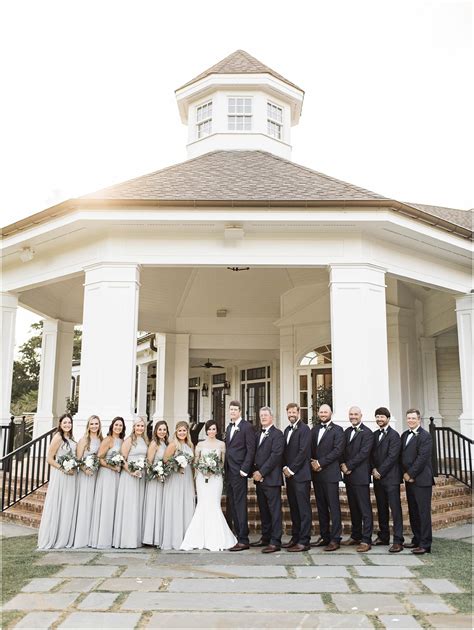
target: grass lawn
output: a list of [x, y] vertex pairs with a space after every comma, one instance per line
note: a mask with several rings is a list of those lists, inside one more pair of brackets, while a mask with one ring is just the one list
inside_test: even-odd
[[[38, 566], [34, 564], [35, 560], [43, 555], [36, 551], [37, 539], [36, 535], [31, 536], [23, 537], [3, 538], [1, 542], [2, 564], [2, 581], [1, 604], [9, 600], [19, 592], [23, 586], [27, 584], [31, 579], [39, 577], [48, 577], [56, 573], [61, 567], [56, 565]], [[25, 614], [12, 611], [3, 612], [2, 627], [6, 627], [14, 620]]]

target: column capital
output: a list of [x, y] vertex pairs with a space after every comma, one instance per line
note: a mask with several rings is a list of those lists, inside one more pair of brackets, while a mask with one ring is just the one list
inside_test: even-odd
[[134, 282], [139, 285], [141, 265], [134, 263], [120, 263], [109, 262], [105, 263], [97, 263], [84, 267], [85, 277], [84, 286], [88, 286], [94, 284], [102, 282], [113, 283]]
[[18, 295], [14, 293], [0, 291], [0, 303], [2, 308], [10, 308], [10, 309], [18, 307]]
[[456, 297], [456, 312], [474, 310], [474, 293], [470, 293]]
[[329, 286], [336, 283], [351, 284], [370, 284], [386, 288], [385, 279], [386, 269], [373, 264], [355, 263], [334, 263], [329, 266], [330, 277]]

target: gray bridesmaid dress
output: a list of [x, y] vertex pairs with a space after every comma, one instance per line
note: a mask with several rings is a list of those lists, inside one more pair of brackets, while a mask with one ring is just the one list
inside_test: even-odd
[[[163, 521], [163, 491], [166, 481], [162, 482], [159, 480], [155, 479], [147, 482], [145, 494], [143, 524], [143, 543], [147, 545], [160, 546], [161, 544]], [[153, 462], [155, 464], [162, 459], [166, 448], [165, 444], [160, 443], [157, 449]]]
[[[75, 509], [75, 514], [73, 520], [73, 526], [74, 534], [72, 547], [76, 548], [80, 548], [88, 546], [90, 534], [94, 495], [97, 477], [100, 469], [90, 476], [81, 470], [78, 472], [77, 483]], [[89, 448], [84, 450], [83, 459], [92, 454], [97, 454], [100, 446], [100, 440], [97, 438], [91, 438]]]
[[[187, 529], [192, 519], [195, 507], [195, 494], [192, 468], [189, 464], [185, 469], [184, 474], [180, 472], [172, 472], [165, 482], [165, 486], [163, 490], [163, 532], [161, 548], [164, 550], [174, 549], [179, 550], [184, 538]], [[181, 448], [182, 451], [193, 455], [192, 450], [188, 445], [184, 444]]]
[[[119, 485], [120, 474], [102, 466], [101, 466], [97, 474], [92, 513], [89, 543], [90, 547], [103, 549], [112, 547], [114, 519], [118, 487]], [[108, 450], [104, 459], [107, 459], [113, 451], [121, 452], [122, 439], [115, 438], [113, 447]]]
[[[73, 524], [74, 509], [76, 493], [77, 473], [73, 475], [68, 475], [57, 469], [52, 467], [38, 535], [38, 549], [51, 549], [64, 548], [72, 544], [74, 531]], [[55, 460], [64, 455], [69, 454], [75, 455], [77, 444], [72, 440], [66, 440], [66, 442], [62, 441], [55, 456]]]
[[[115, 513], [113, 539], [112, 546], [116, 548], [124, 548], [133, 549], [142, 546], [143, 518], [143, 508], [145, 492], [146, 474], [144, 470], [141, 478], [132, 476], [124, 468], [120, 475], [120, 479]], [[146, 459], [147, 445], [143, 437], [137, 437], [136, 444], [132, 444], [128, 457], [128, 462], [134, 461], [140, 458]]]

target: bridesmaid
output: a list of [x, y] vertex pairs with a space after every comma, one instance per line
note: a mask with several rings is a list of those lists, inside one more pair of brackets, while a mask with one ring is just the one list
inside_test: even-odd
[[144, 420], [139, 417], [134, 421], [132, 433], [124, 442], [121, 449], [125, 462], [120, 477], [114, 522], [113, 547], [133, 549], [142, 546], [143, 518], [143, 511], [146, 477], [146, 470], [134, 471], [129, 467], [130, 463], [141, 459], [146, 462], [147, 446], [146, 426]]
[[[144, 508], [144, 514], [143, 543], [147, 545], [157, 546], [161, 545], [163, 519], [163, 493], [164, 483], [156, 479], [147, 482], [146, 488]], [[158, 421], [155, 426], [153, 436], [147, 451], [147, 460], [150, 464], [154, 464], [163, 459], [164, 454], [169, 438], [169, 430], [166, 421]]]
[[[163, 493], [163, 531], [161, 548], [179, 550], [187, 528], [193, 516], [195, 504], [195, 497], [192, 467], [190, 464], [176, 472], [172, 472], [166, 481]], [[166, 449], [163, 461], [167, 462], [170, 458], [183, 453], [193, 456], [193, 447], [189, 435], [189, 427], [187, 422], [181, 420], [177, 425], [170, 443]]]
[[75, 456], [77, 446], [72, 433], [73, 423], [72, 418], [69, 414], [65, 414], [60, 417], [57, 431], [51, 441], [47, 455], [47, 462], [51, 468], [50, 478], [38, 535], [38, 549], [64, 548], [71, 545], [74, 533], [73, 520], [76, 491], [76, 469], [66, 472], [57, 461], [62, 455], [70, 455]]
[[[75, 531], [72, 547], [77, 548], [87, 547], [89, 541], [94, 494], [98, 471], [91, 470], [83, 466], [78, 474], [74, 523], [73, 528]], [[90, 455], [97, 455], [101, 442], [103, 439], [100, 418], [96, 415], [92, 415], [88, 420], [85, 434], [79, 441], [77, 448], [77, 458], [84, 459]]]
[[115, 417], [110, 425], [107, 436], [101, 443], [98, 453], [100, 468], [97, 474], [97, 478], [92, 513], [89, 546], [95, 548], [109, 548], [112, 546], [113, 528], [116, 502], [121, 466], [112, 466], [106, 463], [106, 459], [111, 456], [112, 452], [119, 452], [125, 435], [125, 423], [122, 417]]

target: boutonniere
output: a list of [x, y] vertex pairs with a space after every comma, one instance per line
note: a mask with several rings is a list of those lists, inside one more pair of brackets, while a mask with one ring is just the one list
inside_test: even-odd
[[265, 432], [262, 439], [262, 442], [268, 437], [269, 433], [267, 432]]
[[363, 431], [362, 427], [358, 426], [360, 427], [358, 427], [355, 429], [356, 433], [362, 432]]
[[235, 430], [234, 433], [240, 432], [240, 428], [237, 426], [235, 426]]

